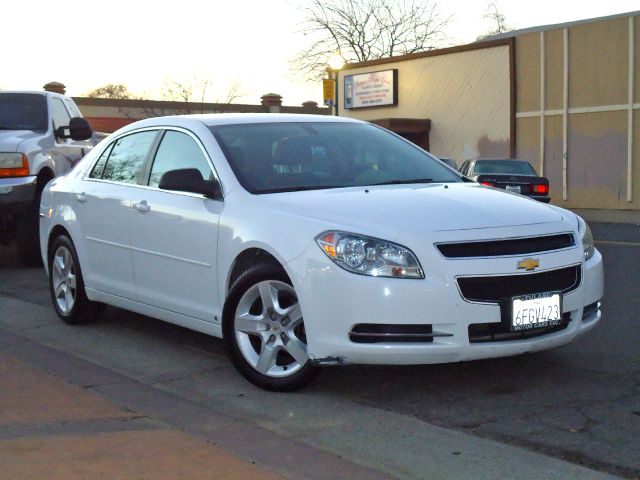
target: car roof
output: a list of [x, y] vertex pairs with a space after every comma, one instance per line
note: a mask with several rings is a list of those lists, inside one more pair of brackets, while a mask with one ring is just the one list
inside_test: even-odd
[[4, 90], [0, 92], [0, 94], [27, 94], [31, 95], [50, 96], [64, 97], [68, 98], [66, 95], [60, 94], [56, 92], [40, 91], [18, 90]]
[[341, 117], [324, 115], [298, 114], [264, 113], [223, 113], [221, 114], [202, 114], [178, 115], [148, 118], [135, 122], [124, 127], [120, 131], [126, 131], [146, 127], [175, 125], [178, 126], [185, 126], [195, 121], [203, 123], [207, 127], [214, 126], [240, 124], [271, 123], [305, 123], [314, 122], [329, 123], [333, 122], [346, 123], [367, 123], [358, 120]]
[[257, 123], [290, 122], [323, 122], [360, 123], [366, 123], [361, 121], [349, 118], [325, 115], [301, 114], [263, 113], [229, 113], [225, 114], [214, 114], [192, 115], [205, 123], [209, 126], [228, 124]]

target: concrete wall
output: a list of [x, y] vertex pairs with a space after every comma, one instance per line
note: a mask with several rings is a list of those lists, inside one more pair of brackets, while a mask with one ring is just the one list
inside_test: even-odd
[[[383, 62], [372, 62], [350, 66], [339, 73], [339, 115], [366, 120], [376, 120], [389, 118], [431, 119], [430, 150], [436, 155], [455, 159], [459, 164], [464, 160], [482, 157], [509, 157], [511, 145], [511, 102], [510, 47], [508, 42], [476, 44], [470, 48], [456, 48], [399, 57]], [[392, 106], [345, 110], [342, 95], [345, 75], [372, 72], [398, 68], [398, 105]]]

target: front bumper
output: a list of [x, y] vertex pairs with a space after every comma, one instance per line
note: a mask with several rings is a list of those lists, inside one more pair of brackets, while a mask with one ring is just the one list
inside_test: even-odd
[[[602, 258], [598, 250], [588, 262], [582, 261], [582, 249], [578, 247], [567, 250], [539, 255], [542, 269], [550, 270], [578, 264], [582, 270], [581, 283], [577, 288], [563, 296], [563, 311], [570, 316], [570, 322], [564, 329], [532, 338], [478, 343], [469, 342], [469, 324], [501, 322], [501, 307], [496, 304], [476, 303], [465, 300], [458, 289], [456, 277], [468, 275], [500, 275], [514, 272], [514, 258], [455, 260], [441, 260], [439, 269], [434, 261], [431, 268], [424, 265], [427, 277], [422, 280], [379, 278], [354, 275], [341, 269], [332, 263], [318, 250], [319, 256], [312, 252], [292, 262], [293, 271], [305, 273], [293, 279], [303, 310], [310, 358], [319, 364], [435, 364], [515, 355], [557, 347], [566, 344], [595, 326], [601, 318], [600, 308], [596, 308], [583, 317], [584, 306], [598, 304], [603, 294], [603, 279]], [[371, 323], [405, 325], [431, 324], [434, 332], [449, 334], [449, 336], [438, 336], [428, 343], [355, 343], [348, 336], [355, 324]]]
[[36, 193], [37, 176], [27, 176], [29, 177], [0, 178], [0, 209], [10, 209], [12, 214], [20, 213], [28, 208], [32, 203]]

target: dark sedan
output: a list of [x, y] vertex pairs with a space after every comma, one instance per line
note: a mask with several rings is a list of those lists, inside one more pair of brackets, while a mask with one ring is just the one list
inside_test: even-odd
[[531, 164], [525, 161], [509, 159], [480, 159], [465, 161], [459, 171], [467, 177], [481, 184], [524, 195], [536, 200], [546, 203], [550, 202], [549, 191], [549, 182], [547, 178], [539, 176]]

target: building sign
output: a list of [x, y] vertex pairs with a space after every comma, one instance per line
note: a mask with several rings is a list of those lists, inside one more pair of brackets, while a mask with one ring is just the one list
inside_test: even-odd
[[332, 79], [323, 79], [323, 101], [324, 105], [331, 107], [334, 105], [334, 99], [335, 81]]
[[344, 109], [350, 109], [385, 106], [398, 104], [398, 69], [344, 76]]

